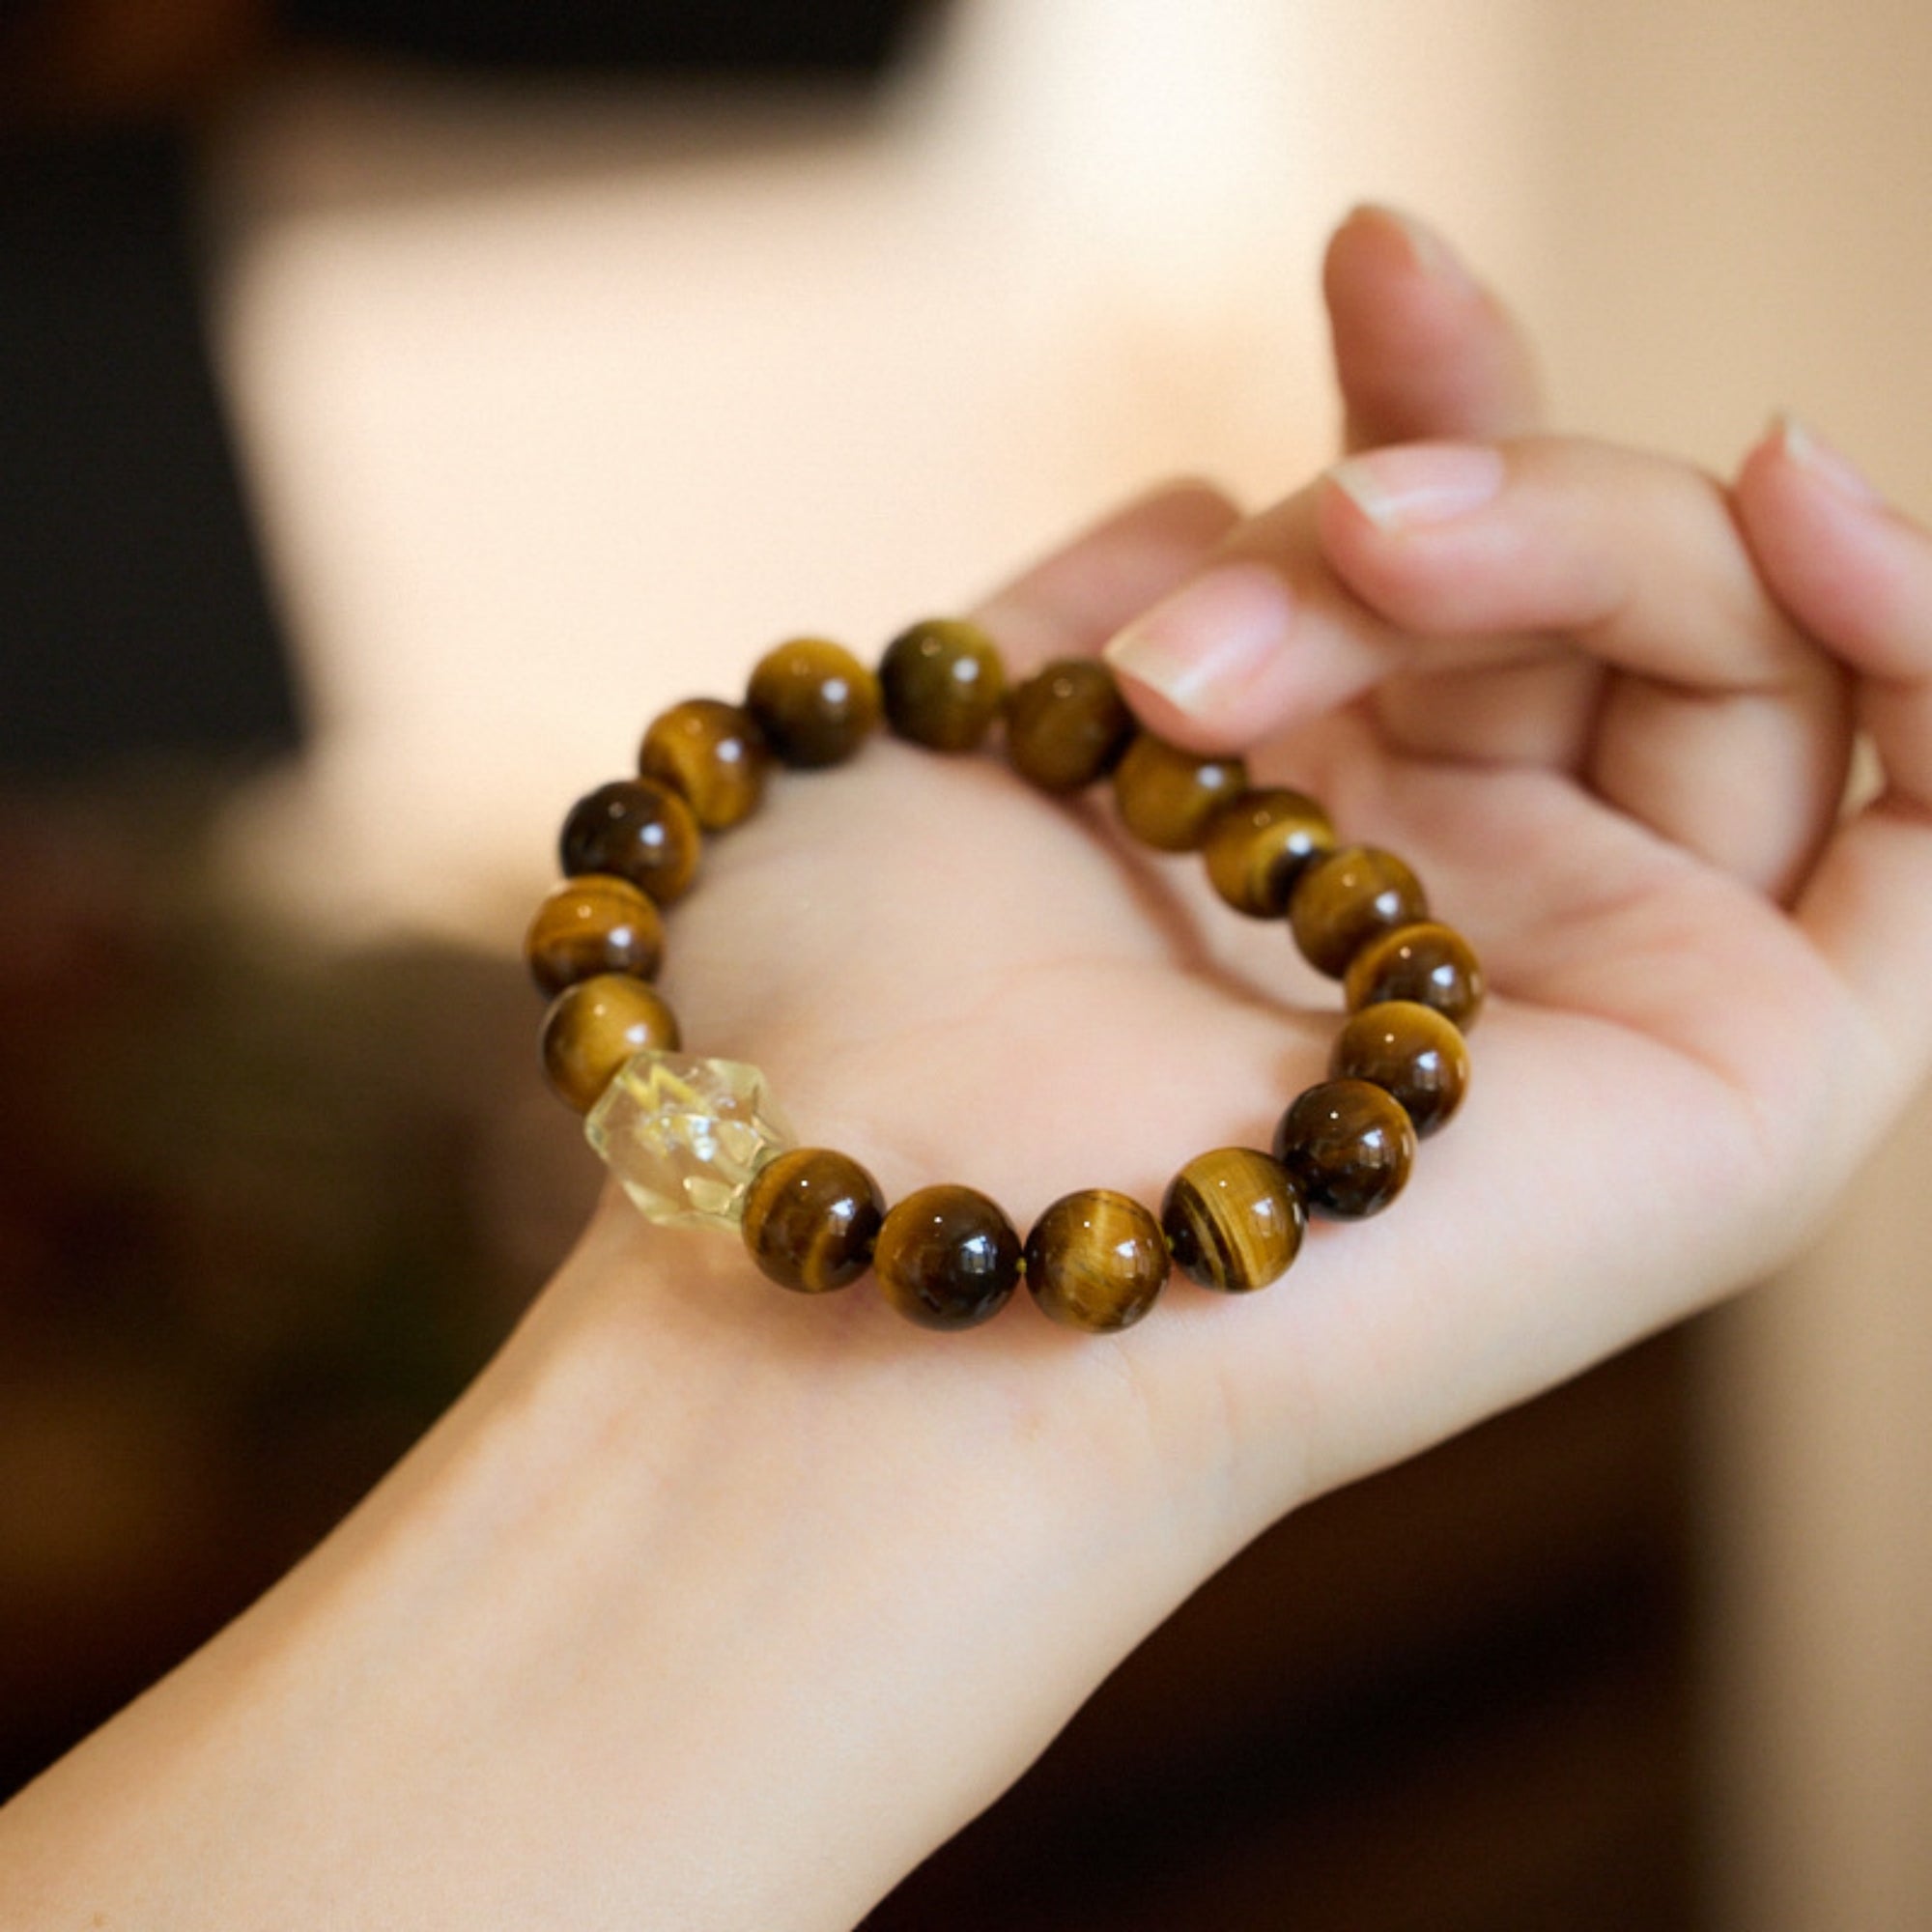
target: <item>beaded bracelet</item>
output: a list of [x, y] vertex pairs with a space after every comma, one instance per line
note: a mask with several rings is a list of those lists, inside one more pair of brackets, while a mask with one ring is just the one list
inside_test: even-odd
[[[586, 1136], [650, 1220], [735, 1228], [761, 1271], [783, 1287], [810, 1294], [843, 1287], [871, 1267], [892, 1305], [923, 1326], [962, 1329], [991, 1318], [1023, 1281], [1043, 1313], [1077, 1329], [1113, 1332], [1143, 1318], [1175, 1266], [1213, 1290], [1250, 1292], [1278, 1278], [1298, 1254], [1308, 1213], [1356, 1219], [1385, 1208], [1406, 1183], [1416, 1145], [1457, 1111], [1469, 1074], [1463, 1036], [1483, 1003], [1483, 972], [1464, 938], [1430, 917], [1421, 885], [1401, 859], [1372, 846], [1341, 846], [1322, 809], [1293, 789], [1249, 786], [1241, 758], [1192, 755], [1137, 727], [1105, 665], [1093, 659], [1057, 661], [1009, 692], [992, 640], [966, 622], [932, 618], [893, 640], [875, 675], [839, 645], [812, 638], [781, 643], [755, 666], [742, 706], [703, 697], [672, 705], [643, 734], [637, 777], [603, 784], [573, 807], [560, 837], [564, 881], [541, 902], [525, 943], [533, 977], [552, 1000], [540, 1029], [543, 1064], [554, 1091], [586, 1117]], [[1242, 915], [1286, 921], [1304, 957], [1343, 984], [1348, 1010], [1324, 1080], [1298, 1095], [1282, 1116], [1269, 1152], [1231, 1146], [1188, 1161], [1166, 1191], [1159, 1215], [1109, 1188], [1079, 1190], [1049, 1205], [1025, 1238], [990, 1199], [965, 1185], [926, 1185], [888, 1208], [870, 1174], [843, 1152], [797, 1145], [755, 1066], [683, 1054], [675, 1016], [650, 983], [663, 958], [662, 909], [691, 888], [703, 836], [737, 825], [758, 807], [772, 760], [802, 770], [837, 765], [857, 752], [882, 717], [899, 737], [944, 752], [973, 750], [1001, 720], [1009, 763], [1037, 788], [1067, 796], [1110, 775], [1122, 821], [1138, 839], [1166, 852], [1201, 849], [1213, 889]]]

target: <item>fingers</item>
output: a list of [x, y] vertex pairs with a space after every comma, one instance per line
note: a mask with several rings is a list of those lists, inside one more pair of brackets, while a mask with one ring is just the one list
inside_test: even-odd
[[1500, 438], [1529, 432], [1540, 420], [1536, 377], [1526, 339], [1508, 312], [1474, 278], [1441, 239], [1414, 218], [1386, 208], [1357, 208], [1334, 234], [1324, 262], [1323, 282], [1350, 449], [1434, 438]]
[[1437, 759], [1544, 763], [1574, 770], [1628, 815], [1753, 883], [1781, 894], [1802, 875], [1837, 805], [1848, 741], [1840, 674], [1761, 584], [1719, 487], [1686, 467], [1578, 440], [1536, 438], [1508, 445], [1432, 443], [1378, 450], [1344, 462], [1321, 484], [1234, 531], [1209, 566], [1109, 644], [1108, 653], [1151, 728], [1200, 747], [1252, 743], [1314, 720], [1378, 688], [1378, 719], [1394, 750]]
[[[1375, 453], [1340, 466], [1317, 516], [1326, 555], [1342, 579], [1380, 613], [1419, 636], [1497, 637], [1520, 683], [1511, 690], [1491, 672], [1435, 668], [1426, 655], [1385, 688], [1383, 719], [1402, 750], [1459, 758], [1561, 757], [1605, 801], [1663, 837], [1780, 899], [1797, 889], [1835, 815], [1851, 742], [1842, 674], [1769, 594], [1738, 534], [1728, 500], [1717, 483], [1684, 465], [1583, 441], [1533, 440], [1502, 453], [1482, 445], [1426, 445]], [[1565, 666], [1529, 641], [1554, 633], [1581, 647]]]
[[1860, 993], [1873, 1015], [1890, 1076], [1916, 1082], [1932, 1048], [1932, 1005], [1924, 991], [1932, 973], [1932, 536], [1889, 508], [1847, 463], [1802, 428], [1786, 420], [1748, 454], [1733, 493], [1740, 526], [1767, 583], [1792, 615], [1854, 672], [1857, 722], [1876, 753], [1882, 776], [1878, 795], [1834, 838], [1799, 903], [1799, 916], [1814, 941]]
[[1188, 481], [1160, 486], [1081, 533], [980, 602], [973, 616], [999, 639], [1009, 674], [1016, 680], [1056, 657], [1092, 654], [1129, 617], [1163, 597], [1195, 571], [1237, 524], [1240, 514], [1227, 497], [1206, 483]]

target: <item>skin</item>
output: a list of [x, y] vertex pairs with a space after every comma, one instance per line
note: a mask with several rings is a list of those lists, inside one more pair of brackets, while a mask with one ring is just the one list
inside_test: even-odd
[[[1121, 1338], [1076, 1338], [1018, 1308], [980, 1330], [936, 1339], [895, 1318], [868, 1286], [808, 1300], [770, 1288], [728, 1242], [652, 1229], [610, 1200], [500, 1357], [431, 1436], [318, 1551], [240, 1622], [0, 1814], [0, 1921], [44, 1923], [843, 1927], [1016, 1777], [1110, 1666], [1207, 1574], [1285, 1511], [1549, 1384], [1771, 1267], [1803, 1239], [1926, 1069], [1932, 926], [1932, 544], [1801, 439], [1768, 438], [1728, 486], [1651, 458], [1535, 435], [1528, 360], [1508, 319], [1430, 237], [1372, 211], [1337, 234], [1325, 273], [1352, 445], [1450, 441], [1494, 449], [1502, 488], [1486, 510], [1389, 528], [1360, 507], [1373, 475], [1333, 476], [1251, 519], [1201, 485], [1137, 503], [991, 598], [981, 612], [1017, 668], [1161, 621], [1174, 665], [1174, 593], [1230, 564], [1293, 590], [1293, 632], [1259, 669], [1133, 694], [1151, 723], [1197, 745], [1236, 743], [1322, 797], [1347, 832], [1401, 851], [1483, 952], [1495, 992], [1474, 1039], [1471, 1097], [1385, 1217], [1316, 1231], [1285, 1282], [1235, 1305], [1177, 1279], [1149, 1321]], [[675, 921], [667, 987], [691, 1037], [758, 1062], [811, 1137], [866, 1159], [891, 1198], [939, 1177], [982, 1187], [1024, 1223], [1060, 1191], [1103, 1183], [1150, 1200], [1195, 1151], [1265, 1135], [1285, 1100], [1321, 1072], [1335, 995], [1295, 972], [1280, 932], [1231, 920], [1189, 866], [1126, 849], [1103, 811], [1039, 801], [993, 766], [878, 743], [843, 772], [792, 781], [724, 846]], [[1870, 734], [1886, 775], [1872, 803], [1841, 822], [1836, 807], [1854, 724]]]

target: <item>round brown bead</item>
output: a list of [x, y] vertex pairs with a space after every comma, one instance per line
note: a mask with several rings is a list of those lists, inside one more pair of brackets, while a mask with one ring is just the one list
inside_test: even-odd
[[875, 674], [843, 647], [826, 639], [804, 638], [781, 643], [766, 654], [753, 669], [745, 702], [776, 755], [792, 768], [821, 768], [840, 762], [855, 753], [878, 722], [882, 705]]
[[1114, 774], [1115, 793], [1122, 819], [1131, 833], [1145, 843], [1165, 851], [1186, 851], [1200, 846], [1215, 811], [1247, 788], [1245, 762], [1236, 755], [1195, 755], [1143, 731], [1129, 746]]
[[1406, 1111], [1385, 1090], [1357, 1078], [1318, 1084], [1298, 1096], [1284, 1114], [1275, 1133], [1273, 1152], [1293, 1178], [1310, 1211], [1335, 1218], [1361, 1218], [1380, 1210], [1396, 1198], [1408, 1178], [1417, 1141]]
[[590, 874], [564, 880], [542, 899], [525, 936], [525, 957], [539, 987], [550, 995], [595, 974], [621, 973], [645, 980], [654, 977], [663, 958], [664, 925], [655, 903], [635, 885], [612, 874]]
[[650, 724], [641, 742], [639, 756], [639, 773], [671, 788], [686, 801], [702, 829], [722, 831], [744, 821], [759, 805], [772, 755], [762, 731], [748, 710], [717, 698], [699, 697], [677, 702]]
[[1202, 847], [1208, 877], [1219, 896], [1238, 911], [1255, 918], [1278, 918], [1286, 913], [1294, 884], [1307, 865], [1335, 846], [1335, 831], [1320, 806], [1302, 793], [1285, 788], [1264, 788], [1245, 792], [1219, 809], [1208, 823]]
[[800, 1293], [818, 1293], [843, 1287], [867, 1271], [884, 1214], [884, 1201], [872, 1177], [851, 1157], [826, 1149], [795, 1149], [779, 1155], [757, 1171], [745, 1193], [741, 1233], [746, 1247], [760, 1269], [778, 1284]]
[[1366, 1080], [1393, 1094], [1407, 1114], [1418, 1137], [1426, 1137], [1445, 1125], [1463, 1101], [1469, 1075], [1469, 1054], [1463, 1037], [1451, 1019], [1430, 1008], [1411, 1001], [1385, 1001], [1364, 1008], [1346, 1022], [1334, 1043], [1329, 1067], [1331, 1078]]
[[1296, 1186], [1285, 1168], [1268, 1154], [1245, 1148], [1227, 1148], [1205, 1153], [1188, 1162], [1169, 1185], [1161, 1206], [1161, 1223], [1175, 1264], [1198, 1284], [1223, 1292], [1245, 1293], [1266, 1286], [1286, 1271], [1300, 1251], [1306, 1213]]
[[1474, 1024], [1486, 995], [1485, 978], [1479, 960], [1466, 940], [1453, 928], [1438, 922], [1424, 922], [1396, 927], [1365, 943], [1349, 964], [1344, 980], [1346, 1003], [1353, 1010], [1386, 1000], [1413, 1001], [1441, 1012], [1465, 1034]]
[[1022, 1255], [1020, 1236], [1003, 1211], [988, 1197], [963, 1185], [947, 1184], [924, 1187], [895, 1204], [886, 1215], [877, 1236], [872, 1264], [883, 1293], [897, 1311], [922, 1326], [942, 1329], [967, 1328], [988, 1320], [1004, 1306], [1018, 1284]]
[[690, 888], [697, 867], [702, 838], [690, 807], [673, 790], [650, 779], [611, 781], [581, 799], [566, 818], [560, 841], [561, 869], [568, 875], [613, 872], [639, 887], [661, 906], [674, 902]]
[[1169, 1272], [1169, 1259], [1160, 1227], [1149, 1210], [1128, 1197], [1107, 1189], [1089, 1189], [1063, 1196], [1046, 1209], [1033, 1227], [1025, 1246], [1026, 1285], [1042, 1312], [1064, 1324], [1094, 1333], [1122, 1330], [1142, 1319], [1151, 1307]]
[[1340, 978], [1363, 945], [1385, 930], [1423, 920], [1428, 909], [1420, 882], [1402, 860], [1379, 848], [1356, 845], [1338, 849], [1309, 863], [1293, 886], [1288, 912], [1295, 942], [1310, 964], [1331, 977]]
[[1016, 771], [1031, 783], [1055, 794], [1075, 792], [1112, 772], [1136, 733], [1137, 726], [1110, 669], [1096, 659], [1069, 659], [1053, 662], [1012, 691], [1007, 702], [1006, 736], [1008, 757]]
[[595, 975], [565, 987], [548, 1008], [540, 1029], [540, 1050], [545, 1073], [554, 1091], [577, 1111], [587, 1114], [611, 1080], [633, 1055], [647, 1050], [675, 1050], [681, 1043], [676, 1018], [659, 994], [642, 980], [618, 973]]
[[1005, 672], [994, 641], [977, 626], [960, 620], [929, 619], [913, 626], [892, 641], [881, 662], [879, 679], [886, 718], [895, 734], [937, 751], [961, 752], [978, 746], [999, 714], [1005, 692]]

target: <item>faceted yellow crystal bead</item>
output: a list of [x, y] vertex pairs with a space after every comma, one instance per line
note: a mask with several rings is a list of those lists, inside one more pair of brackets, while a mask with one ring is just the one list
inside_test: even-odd
[[745, 1192], [760, 1167], [796, 1144], [796, 1135], [770, 1097], [764, 1073], [750, 1064], [666, 1052], [646, 1052], [634, 1056], [615, 1076], [585, 1121], [586, 1137], [641, 1212], [654, 1223], [737, 1229]]

